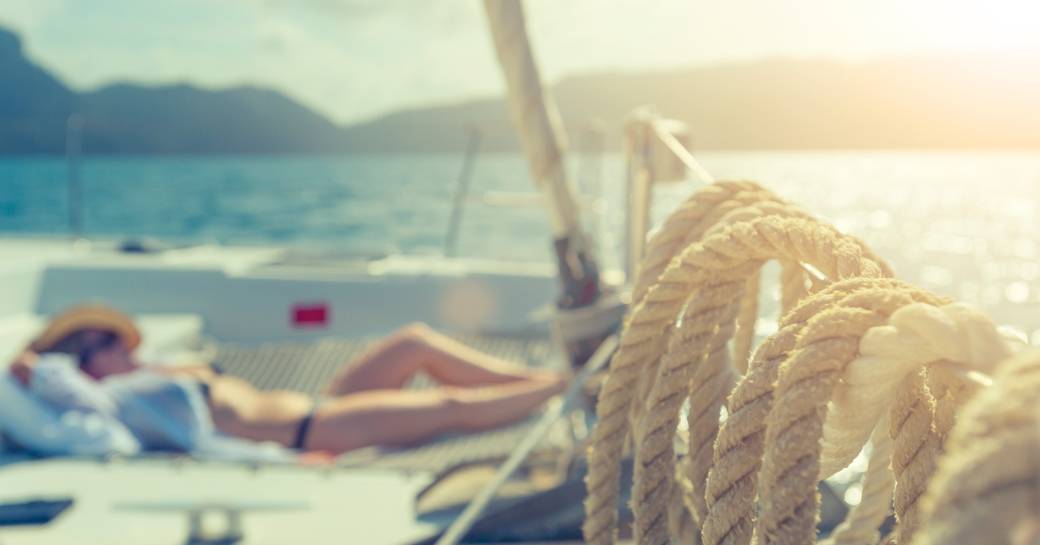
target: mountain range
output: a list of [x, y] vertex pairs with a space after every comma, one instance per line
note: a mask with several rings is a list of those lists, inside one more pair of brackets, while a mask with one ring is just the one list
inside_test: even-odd
[[[1034, 149], [1040, 146], [1040, 55], [936, 55], [855, 61], [777, 59], [641, 73], [606, 73], [567, 78], [551, 88], [572, 141], [580, 146], [590, 127], [603, 126], [610, 146], [617, 147], [624, 119], [636, 106], [651, 104], [664, 114], [688, 123], [695, 149]], [[509, 150], [518, 149], [507, 106], [500, 97], [395, 112], [355, 125], [340, 125], [277, 91], [249, 86], [210, 90], [187, 84], [149, 86], [121, 82], [86, 92], [73, 91], [57, 77], [25, 57], [18, 35], [0, 28], [0, 154], [64, 153], [68, 116], [82, 115], [84, 151], [97, 154], [318, 153], [415, 151], [428, 152], [463, 150], [471, 128], [481, 129], [484, 149]]]

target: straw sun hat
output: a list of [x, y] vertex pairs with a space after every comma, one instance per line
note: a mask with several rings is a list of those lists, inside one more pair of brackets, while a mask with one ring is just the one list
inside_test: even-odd
[[139, 331], [129, 316], [111, 307], [101, 304], [86, 304], [72, 307], [55, 316], [41, 333], [32, 341], [30, 348], [36, 353], [46, 352], [71, 334], [84, 329], [94, 329], [110, 331], [118, 335], [129, 350], [133, 350], [140, 344], [141, 336]]

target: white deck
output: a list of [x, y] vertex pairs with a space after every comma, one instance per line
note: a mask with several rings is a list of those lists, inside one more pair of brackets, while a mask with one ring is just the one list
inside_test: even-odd
[[[10, 466], [0, 470], [0, 501], [23, 497], [54, 497], [67, 495], [76, 498], [73, 506], [46, 527], [0, 528], [0, 542], [9, 545], [80, 543], [126, 545], [170, 544], [183, 543], [187, 535], [187, 516], [179, 514], [137, 513], [118, 509], [120, 504], [142, 502], [245, 502], [304, 503], [307, 509], [245, 514], [243, 520], [244, 544], [281, 545], [292, 543], [390, 545], [410, 542], [435, 532], [437, 527], [414, 519], [413, 500], [429, 477], [370, 470], [346, 470], [326, 471], [312, 468], [268, 467], [257, 470], [236, 466], [194, 464], [179, 466], [166, 462], [135, 461], [102, 463], [89, 461], [57, 460]], [[211, 521], [219, 529], [221, 521]]]

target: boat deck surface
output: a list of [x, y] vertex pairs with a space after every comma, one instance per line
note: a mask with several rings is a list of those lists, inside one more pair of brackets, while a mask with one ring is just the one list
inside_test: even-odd
[[[370, 449], [342, 456], [334, 466], [227, 464], [193, 460], [181, 455], [155, 455], [113, 460], [67, 459], [28, 460], [5, 465], [0, 472], [0, 500], [8, 501], [33, 497], [72, 497], [76, 502], [69, 511], [47, 526], [4, 529], [0, 534], [2, 543], [23, 544], [72, 542], [147, 543], [180, 543], [185, 533], [184, 515], [156, 515], [123, 511], [119, 505], [207, 502], [220, 504], [248, 502], [295, 502], [308, 505], [304, 511], [246, 515], [244, 543], [260, 544], [293, 542], [305, 534], [308, 543], [340, 543], [344, 540], [378, 544], [408, 543], [437, 531], [438, 524], [415, 518], [413, 502], [435, 472], [470, 461], [503, 458], [533, 424], [534, 420], [487, 433], [444, 438], [419, 448], [389, 451]], [[371, 340], [328, 339], [310, 343], [276, 343], [253, 346], [218, 344], [216, 357], [226, 371], [265, 389], [289, 388], [317, 395], [338, 367], [360, 352]], [[552, 356], [551, 343], [544, 337], [480, 336], [456, 337], [467, 344], [517, 363], [542, 366]], [[543, 448], [566, 447], [570, 437], [563, 425], [543, 443]]]

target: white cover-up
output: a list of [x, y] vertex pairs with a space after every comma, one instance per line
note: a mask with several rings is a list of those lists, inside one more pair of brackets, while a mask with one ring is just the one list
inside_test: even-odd
[[61, 354], [46, 354], [39, 357], [28, 390], [7, 373], [0, 377], [0, 429], [17, 444], [33, 452], [50, 455], [83, 455], [134, 454], [142, 450], [154, 450], [188, 452], [200, 458], [227, 460], [273, 462], [291, 461], [296, 454], [275, 444], [260, 443], [226, 436], [216, 431], [212, 423], [208, 406], [196, 381], [143, 370], [111, 377], [101, 382], [92, 381], [80, 371], [71, 357]]

